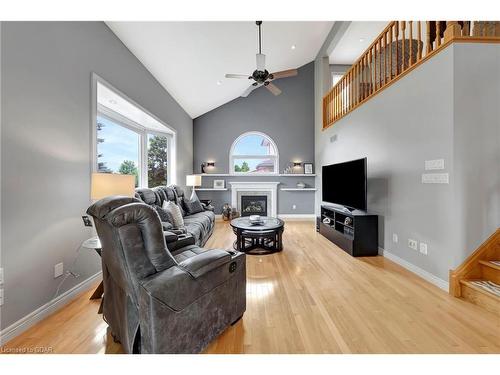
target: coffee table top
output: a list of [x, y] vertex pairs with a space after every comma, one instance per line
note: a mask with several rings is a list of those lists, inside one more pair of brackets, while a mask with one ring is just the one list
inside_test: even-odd
[[257, 225], [250, 222], [249, 217], [240, 217], [232, 220], [230, 224], [234, 228], [252, 231], [262, 231], [276, 229], [283, 227], [284, 221], [278, 218], [274, 218], [265, 216], [261, 217], [262, 224]]

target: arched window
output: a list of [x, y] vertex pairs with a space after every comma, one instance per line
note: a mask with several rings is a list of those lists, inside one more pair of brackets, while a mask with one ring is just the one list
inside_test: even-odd
[[278, 174], [279, 165], [278, 162], [278, 150], [274, 141], [264, 133], [252, 131], [242, 134], [234, 141], [230, 151], [230, 160], [229, 162], [231, 174]]

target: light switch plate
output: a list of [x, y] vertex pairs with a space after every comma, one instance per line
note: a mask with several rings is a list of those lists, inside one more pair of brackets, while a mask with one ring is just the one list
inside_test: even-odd
[[3, 285], [4, 283], [4, 269], [2, 268], [0, 268], [0, 285]]
[[449, 174], [447, 173], [429, 173], [425, 174], [422, 174], [422, 183], [425, 184], [448, 184], [449, 182]]
[[63, 275], [64, 270], [64, 266], [62, 262], [57, 264], [54, 267], [54, 278], [57, 278]]
[[0, 306], [3, 306], [4, 302], [4, 289], [2, 289], [4, 288], [0, 289]]
[[394, 243], [398, 243], [398, 235], [395, 233], [394, 232], [392, 236], [392, 240]]
[[433, 160], [426, 160], [425, 163], [425, 170], [442, 170], [445, 168], [444, 165], [444, 159], [437, 159]]

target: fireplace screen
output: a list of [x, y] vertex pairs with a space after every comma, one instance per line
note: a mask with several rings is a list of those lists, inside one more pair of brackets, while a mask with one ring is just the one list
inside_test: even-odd
[[256, 215], [267, 216], [267, 196], [241, 196], [241, 215], [243, 216]]

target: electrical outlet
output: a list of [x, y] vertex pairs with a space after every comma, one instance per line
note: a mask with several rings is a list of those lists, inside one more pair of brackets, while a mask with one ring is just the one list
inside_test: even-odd
[[4, 289], [2, 289], [4, 288], [0, 289], [0, 306], [3, 306], [4, 302]]
[[394, 243], [398, 243], [398, 235], [395, 233], [394, 232], [392, 236], [392, 240]]
[[57, 278], [63, 275], [64, 271], [64, 266], [62, 262], [57, 264], [54, 267], [54, 278]]
[[423, 255], [427, 255], [428, 247], [427, 249], [427, 244], [422, 242], [421, 241], [419, 249], [420, 253], [425, 254]]
[[4, 283], [4, 269], [2, 268], [0, 268], [0, 285], [3, 285]]
[[408, 239], [408, 247], [414, 250], [417, 250], [418, 244], [418, 242], [417, 241], [412, 239]]
[[296, 210], [296, 206], [294, 203], [292, 206], [293, 211], [294, 210]]

